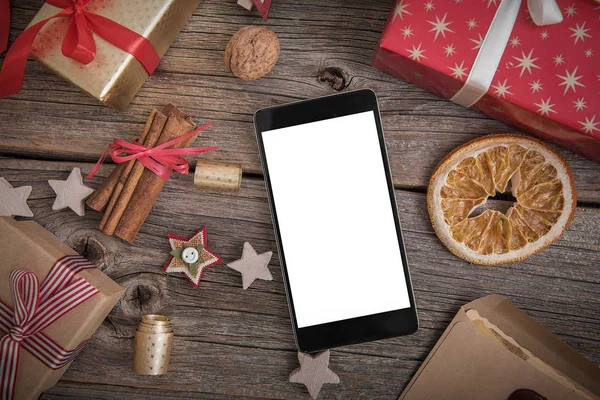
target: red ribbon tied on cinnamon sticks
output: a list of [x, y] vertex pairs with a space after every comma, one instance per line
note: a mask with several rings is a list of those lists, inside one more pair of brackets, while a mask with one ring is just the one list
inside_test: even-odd
[[10, 285], [14, 306], [13, 310], [0, 300], [0, 335], [4, 335], [0, 341], [0, 400], [14, 400], [20, 351], [25, 350], [49, 368], [58, 369], [69, 363], [81, 350], [85, 342], [74, 349], [66, 350], [42, 332], [61, 317], [100, 292], [83, 278], [76, 278], [77, 273], [87, 269], [96, 267], [82, 256], [66, 256], [56, 261], [42, 285], [34, 273], [17, 269], [10, 273]]
[[[63, 9], [53, 16], [37, 23], [25, 30], [14, 42], [7, 54], [0, 75], [0, 98], [9, 96], [20, 91], [23, 83], [26, 64], [30, 52], [36, 37], [43, 27], [50, 21], [57, 18], [66, 18], [70, 19], [62, 45], [62, 54], [84, 64], [89, 64], [96, 57], [96, 48], [93, 33], [101, 37], [110, 43], [135, 57], [141, 64], [150, 76], [161, 61], [157, 51], [147, 39], [135, 32], [105, 17], [88, 11], [86, 6], [93, 0], [45, 0], [48, 4]], [[0, 3], [8, 4], [8, 0], [0, 0]]]
[[214, 150], [218, 150], [218, 147], [195, 148], [184, 148], [170, 149], [170, 147], [193, 136], [203, 130], [211, 126], [213, 122], [210, 122], [186, 134], [156, 146], [152, 147], [143, 145], [136, 141], [132, 142], [128, 142], [120, 139], [116, 139], [110, 144], [108, 148], [102, 155], [92, 170], [85, 178], [91, 178], [96, 174], [105, 158], [109, 155], [116, 164], [121, 163], [136, 159], [151, 171], [160, 177], [163, 181], [167, 181], [172, 171], [173, 170], [181, 174], [188, 174], [189, 170], [188, 162], [180, 155], [198, 154]]

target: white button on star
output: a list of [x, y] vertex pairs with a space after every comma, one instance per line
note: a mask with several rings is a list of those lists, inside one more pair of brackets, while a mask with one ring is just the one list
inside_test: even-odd
[[447, 14], [447, 12], [440, 21], [439, 16], [435, 16], [436, 21], [427, 21], [427, 22], [434, 26], [433, 27], [430, 31], [431, 32], [435, 32], [434, 41], [437, 39], [439, 34], [441, 34], [445, 39], [445, 33], [448, 32], [454, 33], [455, 32], [447, 27], [453, 22], [446, 22]]
[[569, 28], [573, 33], [570, 37], [575, 37], [575, 41], [574, 44], [576, 44], [580, 39], [583, 43], [584, 42], [586, 37], [591, 38], [593, 37], [591, 35], [587, 33], [590, 29], [590, 28], [585, 29], [585, 24], [586, 22], [584, 21], [581, 26], [578, 24], [576, 24], [576, 28], [570, 27]]
[[550, 112], [556, 113], [556, 111], [552, 109], [555, 105], [556, 104], [550, 104], [551, 99], [550, 97], [546, 100], [541, 99], [541, 103], [533, 103], [540, 108], [537, 110], [543, 115], [549, 115]]
[[32, 217], [33, 213], [32, 212], [27, 204], [27, 200], [32, 190], [32, 186], [23, 186], [15, 188], [4, 178], [0, 176], [0, 216], [15, 216]]
[[539, 59], [539, 57], [533, 58], [532, 55], [534, 49], [531, 49], [531, 50], [527, 56], [522, 50], [522, 56], [521, 58], [515, 57], [513, 55], [513, 58], [520, 62], [516, 67], [516, 68], [521, 67], [520, 77], [521, 77], [526, 69], [531, 75], [532, 73], [531, 67], [532, 68], [542, 69], [534, 63], [535, 61]]
[[591, 119], [586, 118], [585, 116], [585, 122], [581, 121], [577, 121], [584, 126], [580, 129], [587, 133], [591, 134], [595, 133], [593, 131], [595, 130], [600, 131], [600, 129], [596, 127], [596, 125], [600, 125], [600, 121], [596, 122], [595, 123], [595, 119], [596, 115], [593, 115]]
[[260, 279], [269, 281], [273, 279], [268, 267], [270, 261], [273, 254], [274, 253], [270, 251], [260, 254], [259, 255], [248, 242], [244, 242], [243, 251], [241, 259], [231, 262], [227, 266], [241, 273], [242, 277], [243, 289], [246, 290], [256, 279]]
[[566, 68], [564, 77], [557, 74], [556, 76], [564, 80], [558, 86], [565, 86], [564, 94], [566, 94], [570, 88], [576, 93], [576, 86], [586, 87], [586, 86], [578, 81], [584, 76], [576, 76], [577, 71], [578, 67], [574, 67], [576, 68], [570, 73]]
[[52, 210], [61, 210], [67, 208], [69, 208], [74, 211], [77, 215], [81, 216], [85, 215], [84, 206], [85, 199], [94, 192], [94, 189], [88, 187], [83, 184], [80, 168], [74, 168], [70, 174], [67, 180], [63, 181], [59, 180], [48, 180], [49, 184], [57, 195], [56, 199], [52, 207]]

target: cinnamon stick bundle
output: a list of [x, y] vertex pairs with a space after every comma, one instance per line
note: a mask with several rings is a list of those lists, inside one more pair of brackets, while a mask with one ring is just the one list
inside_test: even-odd
[[[165, 183], [161, 178], [146, 168], [138, 160], [132, 160], [125, 163], [118, 164], [100, 188], [88, 199], [87, 204], [93, 209], [105, 212], [100, 224], [100, 230], [109, 235], [113, 234], [131, 243], [134, 239], [154, 205]], [[150, 115], [140, 135], [139, 142], [147, 146], [153, 147], [189, 133], [197, 127], [190, 117], [173, 105], [169, 104], [161, 111], [153, 110]], [[198, 136], [194, 135], [188, 139], [176, 144], [170, 148], [188, 147]]]

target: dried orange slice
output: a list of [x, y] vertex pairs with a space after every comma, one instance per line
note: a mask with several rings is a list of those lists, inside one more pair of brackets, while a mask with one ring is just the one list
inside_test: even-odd
[[[469, 262], [491, 265], [520, 261], [542, 250], [559, 237], [573, 219], [576, 207], [576, 193], [572, 172], [561, 156], [548, 146], [541, 142], [523, 135], [497, 134], [487, 136], [470, 142], [456, 149], [442, 160], [431, 177], [427, 194], [428, 209], [432, 224], [437, 235], [450, 251]], [[507, 191], [511, 191], [516, 201], [505, 213], [484, 207], [488, 198]], [[482, 212], [476, 215], [478, 207]]]

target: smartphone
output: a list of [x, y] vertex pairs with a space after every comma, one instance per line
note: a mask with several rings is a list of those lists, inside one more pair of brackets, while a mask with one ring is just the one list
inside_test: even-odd
[[372, 90], [361, 90], [342, 94], [262, 109], [255, 113], [254, 121], [279, 255], [296, 343], [300, 351], [308, 352], [413, 333], [418, 329], [418, 320], [400, 224], [376, 95]]

